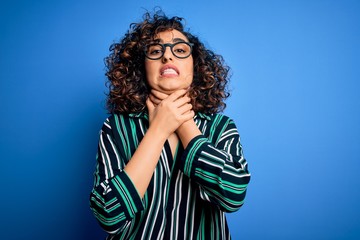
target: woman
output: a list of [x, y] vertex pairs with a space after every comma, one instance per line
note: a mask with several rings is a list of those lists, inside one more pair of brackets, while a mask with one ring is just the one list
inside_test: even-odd
[[100, 133], [94, 184], [90, 199], [91, 209], [102, 227], [109, 233], [108, 239], [231, 239], [224, 212], [234, 212], [242, 206], [250, 176], [242, 151], [239, 135], [233, 120], [219, 113], [225, 106], [224, 100], [228, 97], [226, 86], [228, 79], [228, 67], [224, 65], [221, 57], [206, 49], [199, 39], [184, 30], [181, 17], [168, 18], [161, 11], [152, 15], [146, 13], [142, 22], [131, 25], [129, 31], [120, 42], [112, 45], [110, 55], [106, 60], [109, 91], [107, 103], [109, 111], [112, 115], [105, 121]]

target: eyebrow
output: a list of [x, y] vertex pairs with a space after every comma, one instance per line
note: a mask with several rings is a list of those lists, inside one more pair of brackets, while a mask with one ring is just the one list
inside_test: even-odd
[[[176, 42], [174, 43], [179, 42], [187, 42], [187, 41], [181, 38], [174, 38], [173, 37], [172, 42]], [[157, 41], [161, 43], [163, 43], [165, 42], [161, 39], [154, 39]]]

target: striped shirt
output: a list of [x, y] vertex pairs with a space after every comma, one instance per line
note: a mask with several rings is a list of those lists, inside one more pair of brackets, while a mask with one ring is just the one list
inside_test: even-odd
[[123, 115], [113, 115], [106, 119], [101, 130], [98, 148], [96, 169], [94, 175], [94, 186], [90, 196], [90, 207], [103, 229], [109, 233], [107, 240], [130, 239], [175, 239], [231, 239], [225, 215], [225, 212], [233, 212], [239, 209], [243, 204], [250, 175], [243, 154], [239, 135], [234, 121], [222, 114], [214, 114], [208, 115], [197, 113], [194, 119], [202, 134], [192, 139], [185, 149], [179, 143], [174, 158], [171, 151], [169, 143], [165, 142], [160, 157], [145, 195], [141, 198], [132, 182], [123, 169], [132, 156], [147, 130], [149, 123], [147, 113]]

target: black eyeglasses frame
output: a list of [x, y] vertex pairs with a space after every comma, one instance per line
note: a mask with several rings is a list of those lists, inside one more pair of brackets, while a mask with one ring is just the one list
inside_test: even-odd
[[[145, 48], [144, 51], [145, 57], [151, 60], [157, 60], [161, 59], [164, 55], [166, 50], [166, 47], [170, 47], [170, 49], [173, 55], [178, 58], [180, 59], [184, 59], [189, 57], [192, 53], [193, 48], [194, 44], [189, 42], [181, 41], [180, 41], [172, 44], [171, 43], [167, 43], [163, 44], [159, 43], [148, 44]], [[186, 57], [182, 57], [176, 56], [178, 55], [174, 53], [173, 48], [175, 46], [179, 44], [185, 44], [189, 46], [190, 48], [189, 55], [185, 56]], [[147, 47], [151, 45], [157, 45], [161, 46], [162, 50], [163, 50], [161, 56], [154, 58], [149, 57], [147, 54]]]

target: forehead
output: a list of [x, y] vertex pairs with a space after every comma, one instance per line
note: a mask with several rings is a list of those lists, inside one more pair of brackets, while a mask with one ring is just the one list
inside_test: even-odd
[[169, 30], [158, 33], [154, 38], [156, 40], [160, 40], [158, 41], [166, 43], [169, 42], [187, 41], [188, 41], [187, 37], [182, 33], [180, 31], [173, 29], [175, 30]]

